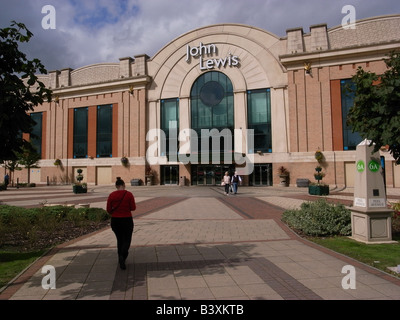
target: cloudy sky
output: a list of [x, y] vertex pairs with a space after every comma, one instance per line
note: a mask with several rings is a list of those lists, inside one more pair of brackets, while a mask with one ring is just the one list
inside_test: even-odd
[[[327, 23], [329, 28], [340, 25], [346, 14], [341, 11], [346, 4], [354, 6], [357, 20], [374, 16], [400, 13], [400, 0], [394, 0], [80, 0], [0, 0], [0, 29], [9, 26], [12, 20], [24, 23], [34, 35], [30, 42], [21, 48], [31, 58], [39, 58], [48, 70], [58, 70], [69, 67], [75, 69], [89, 64], [107, 62], [118, 62], [120, 58], [145, 53], [151, 57], [164, 46], [180, 35], [197, 28], [211, 24], [226, 23], [238, 23], [259, 27], [282, 37], [286, 35], [286, 29], [298, 27], [303, 27], [305, 32], [309, 32], [309, 25]], [[55, 20], [49, 20], [51, 12], [45, 9], [46, 4], [53, 6]], [[53, 22], [54, 29], [44, 29], [42, 24], [49, 25]]]

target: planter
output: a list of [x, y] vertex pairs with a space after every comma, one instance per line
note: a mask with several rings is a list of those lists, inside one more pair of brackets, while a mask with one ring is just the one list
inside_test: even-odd
[[140, 186], [140, 179], [132, 179], [131, 182], [131, 186]]
[[129, 166], [129, 162], [128, 158], [124, 157], [121, 158], [121, 163], [124, 167], [128, 167]]
[[302, 178], [298, 178], [296, 181], [297, 188], [298, 187], [309, 187], [310, 181], [309, 179]]
[[289, 178], [289, 176], [287, 175], [282, 175], [278, 176], [280, 177], [280, 185], [283, 186], [288, 186]]
[[152, 185], [153, 175], [147, 175], [145, 176], [146, 178], [146, 184], [147, 186], [151, 186]]
[[87, 188], [80, 185], [73, 185], [73, 193], [77, 194], [80, 193], [87, 193]]
[[312, 195], [319, 195], [317, 196], [329, 195], [329, 185], [309, 185], [309, 194]]

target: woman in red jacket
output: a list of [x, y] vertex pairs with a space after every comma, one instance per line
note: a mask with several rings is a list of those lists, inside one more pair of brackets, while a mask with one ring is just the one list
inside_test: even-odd
[[133, 194], [125, 189], [125, 182], [118, 176], [115, 185], [117, 190], [110, 194], [107, 201], [107, 211], [111, 216], [111, 227], [116, 236], [120, 268], [124, 270], [126, 269], [125, 261], [127, 257], [131, 243], [132, 235], [134, 227], [132, 213], [136, 208], [135, 200]]

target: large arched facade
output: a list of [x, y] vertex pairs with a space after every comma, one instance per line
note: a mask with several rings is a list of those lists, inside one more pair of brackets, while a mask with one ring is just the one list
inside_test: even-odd
[[[190, 184], [198, 184], [200, 175], [212, 172], [211, 176], [225, 169], [234, 170], [242, 170], [235, 160], [235, 155], [240, 158], [240, 163], [254, 161], [266, 168], [271, 168], [272, 153], [288, 152], [288, 129], [285, 123], [287, 103], [287, 74], [276, 53], [282, 50], [282, 41], [277, 37], [259, 29], [241, 25], [226, 24], [211, 26], [192, 31], [176, 39], [159, 51], [148, 63], [149, 73], [153, 78], [149, 93], [149, 110], [152, 115], [149, 120], [149, 129], [166, 129], [162, 122], [165, 101], [178, 101], [179, 117], [179, 131], [192, 130], [199, 135], [201, 129], [217, 129], [223, 136], [222, 129], [229, 129], [232, 134], [231, 162], [226, 156], [217, 157], [207, 162], [206, 158], [196, 157], [191, 149], [190, 164], [163, 158], [161, 153], [157, 162], [169, 167], [173, 165], [179, 167], [179, 174], [188, 178]], [[204, 112], [208, 107], [199, 99], [193, 99], [193, 88], [197, 88], [197, 81], [215, 75], [229, 80], [231, 93], [224, 101], [229, 110], [225, 115], [225, 120], [230, 122], [223, 125], [217, 124], [216, 119], [223, 119], [210, 113], [211, 120], [201, 125], [193, 119], [200, 109]], [[271, 171], [268, 179], [252, 179], [249, 183], [262, 184], [272, 184]], [[259, 148], [249, 145], [253, 141], [269, 141]], [[219, 178], [205, 180], [204, 184], [219, 183]], [[254, 137], [249, 137], [248, 128], [257, 132]], [[255, 113], [261, 113], [263, 118], [257, 121]], [[273, 124], [278, 132], [272, 136]], [[210, 84], [217, 85], [218, 81], [210, 80]], [[155, 142], [162, 148], [160, 141]], [[261, 159], [261, 153], [267, 155]], [[234, 133], [241, 130], [240, 135]], [[186, 145], [180, 141], [180, 146]], [[217, 168], [222, 164], [222, 170]], [[198, 171], [199, 165], [203, 169]], [[247, 158], [250, 153], [251, 159]]]

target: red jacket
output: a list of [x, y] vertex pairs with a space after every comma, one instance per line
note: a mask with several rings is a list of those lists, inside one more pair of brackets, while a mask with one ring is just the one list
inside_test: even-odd
[[107, 212], [113, 216], [111, 217], [132, 217], [131, 211], [134, 211], [136, 208], [135, 200], [133, 195], [131, 192], [124, 190], [116, 190], [109, 195], [107, 202]]

